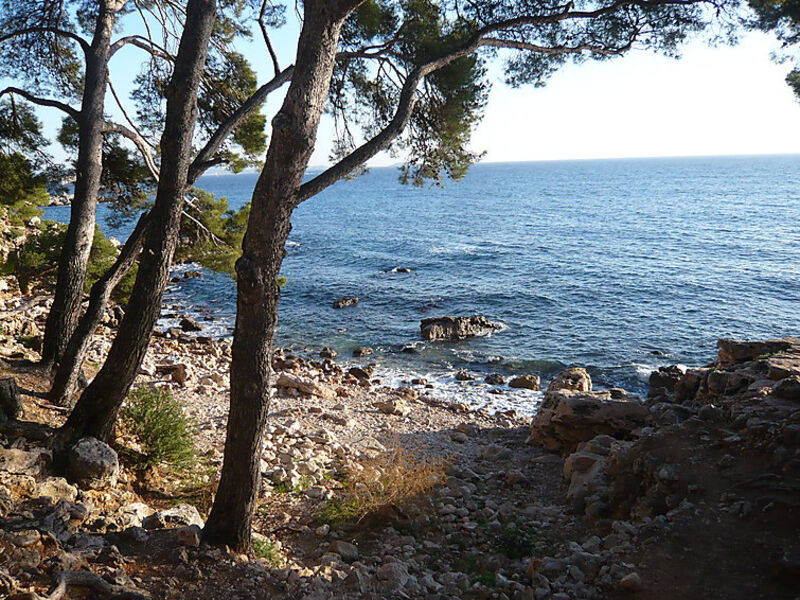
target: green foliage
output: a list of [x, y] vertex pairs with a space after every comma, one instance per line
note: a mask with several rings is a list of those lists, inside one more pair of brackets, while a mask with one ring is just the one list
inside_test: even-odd
[[[779, 58], [783, 59], [788, 58], [787, 54], [793, 52], [795, 65], [800, 64], [800, 57], [797, 52], [797, 47], [800, 40], [800, 0], [748, 0], [748, 4], [755, 14], [755, 18], [750, 20], [748, 24], [751, 28], [774, 33], [783, 44], [787, 53]], [[796, 67], [786, 76], [786, 82], [800, 100], [800, 68]]]
[[246, 229], [250, 208], [249, 203], [237, 210], [231, 210], [225, 197], [216, 198], [213, 194], [195, 188], [192, 192], [193, 199], [190, 206], [186, 207], [187, 212], [194, 218], [201, 223], [202, 227], [198, 226], [196, 222], [186, 217], [182, 217], [180, 242], [174, 258], [180, 262], [193, 261], [214, 270], [233, 274], [235, 263], [241, 253], [242, 240]]
[[[2, 273], [16, 275], [23, 292], [28, 292], [35, 286], [40, 286], [45, 289], [53, 289], [56, 283], [58, 263], [66, 231], [66, 225], [45, 220], [27, 238], [22, 244], [10, 252], [0, 269]], [[117, 249], [96, 226], [90, 253], [84, 292], [88, 293], [91, 287], [116, 260]], [[133, 267], [116, 287], [112, 296], [117, 302], [126, 303], [132, 289], [137, 269]]]
[[532, 527], [521, 527], [512, 522], [505, 525], [495, 538], [493, 544], [496, 551], [512, 559], [521, 559], [549, 552], [553, 544], [549, 538]]
[[49, 197], [42, 177], [34, 174], [32, 165], [25, 157], [18, 153], [8, 154], [0, 154], [0, 206], [5, 208], [9, 219], [12, 225], [22, 225], [34, 216], [40, 216], [42, 212], [39, 207], [49, 202]]
[[264, 559], [271, 568], [282, 568], [285, 564], [285, 558], [276, 547], [275, 544], [266, 539], [254, 539], [252, 543], [252, 549], [253, 553], [257, 558]]
[[124, 424], [139, 440], [145, 457], [142, 466], [146, 468], [161, 463], [165, 463], [180, 471], [190, 469], [196, 463], [196, 454], [194, 446], [194, 426], [184, 413], [183, 404], [172, 396], [169, 390], [140, 387], [130, 393], [127, 405], [123, 410], [121, 417]]
[[[101, 196], [113, 210], [111, 222], [115, 225], [133, 217], [148, 204], [150, 196], [154, 192], [156, 183], [139, 153], [124, 146], [119, 135], [108, 134], [104, 137], [101, 179]], [[57, 137], [60, 144], [67, 149], [77, 153], [79, 141], [79, 132], [77, 123], [72, 118], [64, 118]]]
[[25, 154], [42, 154], [40, 148], [47, 144], [41, 133], [41, 123], [37, 117], [33, 108], [29, 103], [16, 101], [12, 95], [8, 100], [4, 99], [0, 100], [0, 152], [7, 154], [18, 152]]
[[7, 275], [12, 274], [16, 276], [23, 293], [28, 293], [36, 283], [50, 290], [55, 286], [58, 260], [63, 242], [66, 226], [50, 221], [43, 221], [38, 228], [38, 232], [32, 232], [22, 244], [10, 252], [2, 268], [3, 273]]

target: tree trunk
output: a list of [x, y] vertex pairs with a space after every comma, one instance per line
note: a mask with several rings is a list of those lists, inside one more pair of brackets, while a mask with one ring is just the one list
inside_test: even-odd
[[148, 222], [148, 214], [144, 213], [139, 219], [136, 226], [123, 247], [119, 256], [113, 265], [92, 287], [88, 306], [71, 336], [56, 370], [49, 397], [53, 403], [62, 406], [69, 405], [77, 389], [84, 358], [93, 334], [102, 318], [110, 296], [117, 284], [126, 274], [135, 262], [141, 250]]
[[291, 214], [297, 203], [297, 191], [313, 151], [320, 119], [329, 89], [341, 26], [347, 15], [359, 2], [330, 2], [306, 0], [294, 75], [282, 107], [272, 121], [273, 133], [265, 164], [254, 191], [247, 231], [243, 243], [243, 256], [236, 262], [237, 284], [237, 314], [232, 353], [230, 403], [223, 467], [219, 486], [210, 515], [204, 530], [204, 538], [211, 543], [228, 545], [243, 552], [250, 548], [252, 517], [261, 483], [260, 464], [263, 434], [271, 394], [269, 384], [271, 352], [277, 317], [279, 295], [278, 276], [289, 231]]
[[76, 169], [76, 179], [69, 223], [59, 261], [57, 281], [52, 305], [46, 321], [42, 353], [42, 365], [50, 366], [59, 361], [77, 321], [80, 311], [88, 261], [94, 235], [96, 208], [102, 170], [102, 158], [104, 107], [112, 31], [116, 20], [117, 3], [102, 2], [90, 48], [86, 55], [84, 93], [78, 122], [79, 134], [79, 145]]
[[155, 203], [150, 213], [138, 273], [126, 311], [104, 365], [81, 396], [67, 421], [59, 431], [54, 442], [55, 449], [64, 449], [81, 437], [92, 436], [105, 441], [110, 438], [119, 409], [135, 379], [147, 349], [153, 328], [160, 312], [161, 302], [178, 236], [197, 112], [196, 100], [216, 13], [216, 0], [190, 0], [187, 5], [186, 23], [181, 39], [172, 77], [166, 93], [167, 105], [165, 126], [161, 141], [162, 158], [161, 171]]

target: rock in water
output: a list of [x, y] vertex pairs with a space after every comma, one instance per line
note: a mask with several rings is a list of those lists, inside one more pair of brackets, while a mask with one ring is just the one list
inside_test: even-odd
[[11, 420], [16, 420], [22, 412], [22, 407], [20, 395], [15, 378], [4, 378], [0, 380], [0, 422]]
[[335, 309], [339, 309], [347, 307], [356, 306], [359, 302], [359, 297], [346, 297], [335, 300], [331, 306]]
[[526, 389], [536, 391], [540, 389], [540, 378], [535, 375], [526, 375], [522, 376], [516, 377], [509, 381], [509, 388]]
[[185, 332], [197, 332], [202, 330], [202, 326], [195, 320], [189, 317], [186, 317], [180, 320], [179, 327]]
[[501, 324], [493, 322], [482, 316], [471, 316], [469, 317], [444, 317], [423, 319], [420, 324], [422, 337], [427, 340], [462, 340], [471, 337], [487, 334], [502, 328]]
[[120, 469], [117, 453], [109, 446], [103, 442], [91, 437], [81, 439], [69, 449], [67, 471], [68, 479], [82, 488], [97, 489], [115, 485]]

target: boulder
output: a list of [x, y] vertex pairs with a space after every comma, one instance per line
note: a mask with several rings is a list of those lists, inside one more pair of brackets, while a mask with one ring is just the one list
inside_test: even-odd
[[185, 317], [180, 320], [179, 325], [180, 329], [185, 332], [197, 332], [202, 330], [202, 326], [195, 320], [189, 317]]
[[651, 388], [651, 396], [655, 390], [662, 389], [669, 393], [673, 392], [677, 383], [682, 379], [686, 371], [686, 369], [676, 365], [662, 367], [651, 373], [648, 382]]
[[525, 389], [536, 391], [540, 389], [540, 378], [535, 375], [525, 375], [510, 379], [508, 386], [512, 388]]
[[353, 562], [359, 558], [359, 553], [358, 549], [355, 545], [345, 541], [337, 540], [330, 544], [329, 551], [338, 554], [344, 560], [348, 562]]
[[800, 348], [800, 338], [785, 338], [762, 341], [743, 341], [723, 338], [718, 340], [717, 345], [719, 349], [717, 364], [721, 366], [730, 366], [762, 357], [786, 351], [793, 348]]
[[115, 485], [120, 471], [120, 467], [117, 453], [108, 445], [101, 441], [91, 437], [87, 437], [80, 440], [69, 449], [67, 460], [67, 478], [81, 488], [98, 489]]
[[494, 385], [501, 385], [505, 383], [505, 379], [502, 375], [497, 373], [493, 373], [486, 376], [484, 380], [487, 384]]
[[369, 355], [373, 353], [373, 349], [371, 347], [361, 346], [353, 349], [353, 357], [360, 357]]
[[377, 410], [384, 414], [394, 415], [404, 417], [411, 413], [411, 408], [407, 405], [405, 401], [394, 399], [388, 399], [390, 400], [376, 402], [374, 405]]
[[423, 319], [420, 326], [422, 337], [427, 340], [461, 340], [471, 337], [488, 334], [502, 328], [501, 324], [493, 322], [482, 316], [470, 316], [468, 317], [444, 317]]
[[629, 437], [634, 429], [642, 426], [649, 413], [648, 409], [636, 396], [627, 396], [615, 399], [609, 391], [597, 391], [591, 392], [567, 389], [548, 391], [548, 395], [540, 410], [533, 419], [528, 443], [559, 451], [573, 451], [580, 442], [587, 441], [599, 435], [607, 435], [623, 439]]
[[800, 400], [800, 377], [795, 376], [781, 380], [776, 386], [773, 391], [773, 394], [777, 397], [789, 400]]
[[334, 309], [340, 309], [357, 305], [359, 302], [359, 297], [344, 297], [336, 300], [331, 304]]
[[577, 367], [573, 367], [564, 370], [557, 374], [550, 382], [548, 386], [547, 395], [561, 390], [571, 390], [583, 392], [591, 392], [592, 388], [592, 383], [591, 378], [587, 371], [583, 368]]
[[373, 369], [367, 367], [363, 368], [359, 367], [351, 367], [347, 372], [351, 375], [357, 379], [362, 380], [369, 380], [373, 373]]
[[292, 374], [283, 371], [279, 376], [276, 382], [276, 387], [282, 387], [296, 389], [306, 394], [326, 398], [332, 399], [336, 397], [335, 391], [329, 387], [325, 386], [310, 378]]
[[464, 370], [459, 370], [455, 375], [455, 379], [458, 381], [471, 381], [475, 379], [468, 371]]
[[52, 457], [49, 451], [39, 448], [31, 451], [27, 451], [19, 449], [10, 448], [0, 450], [0, 470], [15, 474], [36, 476], [44, 473], [51, 462]]
[[202, 517], [193, 505], [185, 504], [179, 504], [169, 509], [159, 511], [145, 517], [142, 521], [142, 527], [148, 530], [166, 527], [167, 525], [178, 526], [178, 527], [196, 525], [200, 527], [204, 525]]
[[181, 385], [185, 385], [189, 378], [189, 373], [187, 365], [182, 363], [175, 363], [173, 364], [164, 364], [156, 366], [156, 373], [163, 375], [169, 375], [171, 380]]

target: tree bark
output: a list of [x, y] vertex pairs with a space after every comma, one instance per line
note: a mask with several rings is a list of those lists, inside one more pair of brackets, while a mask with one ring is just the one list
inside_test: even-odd
[[278, 276], [290, 227], [290, 218], [297, 201], [297, 192], [313, 151], [320, 119], [329, 89], [342, 22], [360, 2], [327, 2], [320, 0], [306, 0], [294, 74], [282, 107], [272, 120], [273, 132], [264, 166], [254, 191], [247, 231], [243, 243], [243, 254], [236, 263], [237, 283], [237, 314], [232, 352], [230, 403], [223, 467], [219, 486], [210, 515], [204, 530], [204, 538], [211, 543], [228, 545], [242, 552], [250, 549], [252, 517], [261, 483], [260, 462], [263, 434], [270, 398], [270, 364], [274, 331], [277, 321], [279, 293]]
[[69, 338], [75, 327], [81, 306], [87, 266], [95, 229], [95, 217], [102, 170], [102, 153], [105, 95], [112, 34], [119, 2], [102, 2], [98, 16], [92, 42], [85, 54], [86, 61], [84, 91], [81, 109], [78, 116], [79, 144], [76, 171], [76, 179], [69, 223], [59, 261], [58, 274], [53, 303], [47, 317], [42, 352], [42, 365], [50, 366], [59, 361]]
[[93, 334], [103, 316], [111, 294], [116, 286], [134, 264], [142, 248], [148, 222], [148, 213], [144, 213], [139, 219], [136, 226], [123, 247], [119, 256], [112, 267], [92, 286], [88, 306], [71, 336], [56, 370], [49, 396], [50, 400], [57, 405], [63, 406], [71, 404], [72, 397], [77, 391], [82, 365]]
[[149, 215], [139, 269], [127, 309], [103, 367], [81, 396], [67, 421], [57, 434], [54, 443], [56, 449], [64, 449], [83, 436], [92, 436], [105, 441], [110, 438], [119, 409], [135, 379], [147, 349], [154, 325], [157, 320], [173, 254], [177, 241], [186, 188], [194, 129], [197, 117], [197, 93], [204, 67], [209, 43], [216, 14], [216, 0], [190, 0], [187, 5], [186, 22], [180, 43], [171, 80], [166, 93], [167, 105], [165, 126], [161, 141], [162, 157], [161, 172], [155, 203]]

